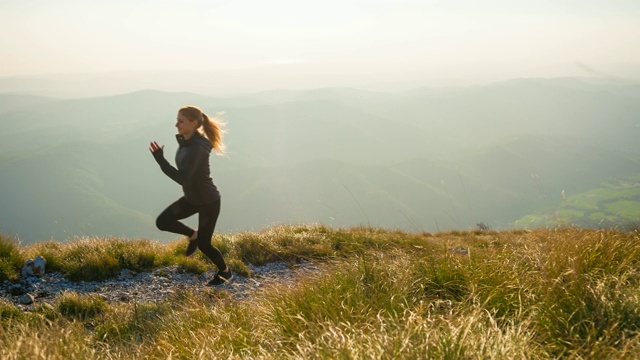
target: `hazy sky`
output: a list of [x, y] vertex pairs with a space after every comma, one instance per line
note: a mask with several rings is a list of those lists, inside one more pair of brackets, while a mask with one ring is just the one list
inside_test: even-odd
[[545, 71], [568, 65], [584, 72], [576, 63], [596, 68], [610, 63], [640, 63], [640, 0], [534, 0], [366, 1], [331, 0], [313, 1], [292, 0], [288, 1], [199, 0], [175, 1], [112, 0], [108, 1], [70, 0], [1, 0], [0, 5], [0, 76], [52, 73], [156, 70], [208, 70], [248, 68], [277, 64], [304, 64], [309, 68], [326, 66], [363, 72], [397, 73], [419, 71], [443, 77], [469, 76], [473, 74], [503, 72], [516, 76]]

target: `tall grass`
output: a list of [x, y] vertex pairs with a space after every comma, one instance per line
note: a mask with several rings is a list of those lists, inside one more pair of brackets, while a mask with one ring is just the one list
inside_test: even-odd
[[[324, 263], [321, 271], [300, 277], [294, 285], [274, 284], [246, 300], [235, 300], [226, 290], [189, 291], [177, 288], [172, 298], [161, 304], [108, 304], [85, 295], [66, 294], [52, 307], [43, 306], [27, 314], [1, 302], [0, 358], [61, 358], [76, 357], [105, 358], [289, 358], [302, 359], [335, 358], [541, 359], [556, 358], [583, 359], [599, 358], [636, 359], [640, 350], [640, 243], [639, 234], [602, 230], [557, 229], [528, 231], [478, 231], [431, 234], [412, 234], [368, 228], [339, 230], [319, 226], [276, 227], [262, 232], [217, 236], [215, 240], [225, 245], [226, 256], [239, 264], [280, 260], [295, 262], [305, 258]], [[179, 254], [182, 244], [156, 245], [154, 262]], [[453, 252], [451, 248], [466, 248], [468, 252]], [[121, 244], [106, 248], [127, 248]], [[120, 265], [122, 257], [114, 255]]]
[[545, 275], [541, 280], [541, 293], [545, 296], [543, 305], [540, 310], [540, 326], [544, 328], [550, 344], [560, 352], [568, 348], [578, 350], [591, 348], [595, 345], [618, 347], [623, 340], [631, 334], [636, 334], [640, 329], [640, 293], [637, 289], [640, 284], [640, 249], [638, 237], [611, 231], [592, 233], [584, 231], [563, 231], [552, 234], [548, 242], [551, 247], [545, 257]]
[[125, 239], [113, 238], [105, 239], [81, 239], [62, 244], [51, 241], [36, 244], [25, 250], [30, 255], [41, 255], [47, 260], [46, 270], [64, 273], [71, 281], [92, 281], [103, 280], [117, 276], [122, 269], [141, 271], [148, 270], [160, 264], [169, 257], [169, 251], [157, 242], [146, 240], [129, 241]]
[[17, 240], [4, 236], [0, 235], [0, 282], [7, 280], [16, 280], [20, 269], [25, 260], [20, 251]]

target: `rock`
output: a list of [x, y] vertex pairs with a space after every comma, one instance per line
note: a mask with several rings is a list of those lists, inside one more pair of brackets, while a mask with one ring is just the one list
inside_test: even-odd
[[49, 291], [45, 290], [44, 290], [36, 293], [35, 297], [38, 298], [46, 298], [51, 296], [51, 293]]
[[45, 270], [46, 260], [41, 256], [39, 256], [34, 259], [30, 259], [26, 261], [21, 271], [21, 277], [25, 278], [29, 276], [41, 276], [45, 274]]
[[463, 255], [467, 255], [469, 254], [469, 250], [467, 248], [461, 247], [459, 248], [450, 248], [449, 250], [454, 253]]
[[22, 285], [18, 284], [13, 284], [15, 285], [11, 285], [7, 290], [8, 293], [14, 296], [18, 296], [23, 295], [27, 293], [27, 291]]
[[134, 278], [137, 273], [128, 269], [124, 269], [120, 271], [119, 277], [120, 279], [125, 280], [130, 280]]
[[131, 299], [130, 298], [129, 294], [125, 293], [126, 292], [122, 292], [117, 295], [118, 300], [122, 301], [123, 302], [127, 302]]
[[33, 303], [34, 301], [34, 297], [30, 294], [25, 294], [18, 299], [18, 302], [23, 305], [29, 305]]

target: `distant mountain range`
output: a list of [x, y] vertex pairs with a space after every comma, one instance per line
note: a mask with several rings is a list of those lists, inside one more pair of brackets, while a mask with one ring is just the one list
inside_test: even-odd
[[162, 174], [146, 148], [151, 139], [163, 144], [170, 162], [177, 147], [173, 129], [177, 109], [184, 104], [196, 104], [210, 114], [224, 111], [227, 129], [228, 156], [211, 158], [214, 179], [224, 195], [218, 230], [224, 232], [254, 230], [273, 224], [318, 222], [336, 226], [368, 225], [419, 231], [471, 228], [480, 223], [496, 228], [576, 223], [585, 226], [631, 222], [640, 219], [640, 199], [631, 195], [614, 202], [603, 201], [601, 209], [570, 218], [566, 216], [567, 201], [608, 186], [639, 187], [640, 133], [640, 88], [636, 85], [570, 78], [556, 79], [521, 79], [480, 86], [453, 88], [425, 88], [399, 93], [384, 93], [345, 88], [263, 92], [225, 98], [147, 90], [113, 96], [73, 99], [61, 99], [23, 94], [0, 94], [0, 233], [15, 234], [24, 242], [83, 236], [118, 236], [175, 239], [174, 235], [159, 232], [154, 227], [155, 216], [180, 195], [180, 187]]

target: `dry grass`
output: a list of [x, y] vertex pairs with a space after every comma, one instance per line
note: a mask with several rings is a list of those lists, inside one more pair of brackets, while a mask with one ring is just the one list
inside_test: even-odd
[[[259, 261], [312, 259], [326, 262], [327, 271], [301, 278], [295, 287], [275, 286], [247, 300], [235, 301], [227, 292], [214, 290], [198, 293], [178, 291], [164, 304], [109, 305], [92, 298], [68, 293], [56, 306], [37, 309], [25, 314], [1, 302], [0, 359], [31, 358], [152, 358], [276, 358], [317, 359], [334, 358], [540, 359], [557, 358], [580, 359], [607, 358], [636, 359], [640, 346], [640, 238], [637, 233], [596, 230], [560, 229], [524, 231], [479, 231], [432, 234], [413, 234], [364, 228], [340, 230], [319, 226], [275, 227], [261, 232], [216, 237], [215, 241], [225, 245], [226, 255], [239, 266], [250, 260]], [[154, 264], [179, 256], [181, 244], [145, 243], [144, 248], [153, 248]], [[111, 253], [120, 265], [123, 257], [108, 249], [124, 248], [136, 259], [146, 259], [136, 245], [99, 243], [104, 254]], [[91, 254], [90, 244], [46, 246], [62, 254], [80, 253]], [[60, 266], [74, 257], [60, 256]], [[465, 248], [467, 253], [450, 250]]]
[[20, 252], [19, 245], [16, 239], [15, 239], [0, 235], [0, 281], [11, 280], [17, 280], [20, 268], [26, 259], [22, 255]]

